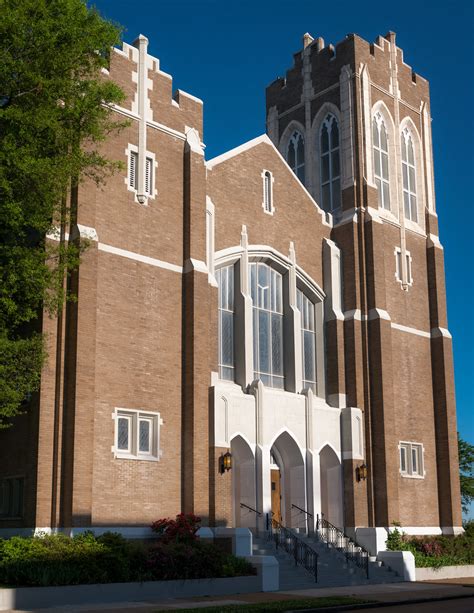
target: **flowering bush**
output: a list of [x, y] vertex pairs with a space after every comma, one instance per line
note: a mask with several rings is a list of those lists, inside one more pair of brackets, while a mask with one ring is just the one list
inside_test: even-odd
[[168, 518], [161, 519], [156, 521], [151, 524], [151, 529], [160, 536], [160, 540], [166, 543], [170, 542], [191, 543], [197, 541], [197, 531], [199, 531], [201, 519], [192, 513], [186, 514], [182, 513], [177, 515], [175, 520]]

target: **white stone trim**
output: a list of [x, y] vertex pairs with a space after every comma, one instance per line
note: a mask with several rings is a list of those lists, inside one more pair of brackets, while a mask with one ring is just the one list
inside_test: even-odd
[[152, 173], [151, 181], [152, 187], [152, 193], [147, 193], [145, 199], [141, 202], [138, 196], [138, 186], [133, 188], [130, 184], [130, 174], [131, 152], [135, 153], [138, 157], [137, 161], [138, 165], [137, 172], [137, 182], [141, 161], [139, 147], [133, 144], [128, 143], [125, 153], [127, 160], [127, 166], [126, 175], [124, 178], [124, 182], [128, 190], [134, 194], [134, 201], [144, 206], [148, 204], [148, 199], [153, 199], [157, 196], [156, 179], [158, 163], [155, 155], [152, 151], [145, 150], [144, 154], [145, 158], [145, 165], [147, 159], [151, 159]]
[[[397, 282], [401, 284], [401, 289], [404, 289], [402, 275], [403, 268], [403, 264], [402, 259], [403, 255], [401, 247], [396, 246], [394, 250], [395, 262], [395, 271], [394, 276]], [[413, 284], [413, 273], [412, 275], [413, 267], [412, 263], [413, 259], [409, 250], [405, 250], [405, 255], [408, 259], [409, 264], [406, 268], [407, 279], [406, 282], [406, 286], [411, 287]], [[398, 255], [400, 255], [400, 260], [401, 270], [399, 267], [398, 259]]]
[[389, 532], [393, 532], [398, 529], [402, 533], [415, 536], [420, 535], [442, 535], [442, 529], [438, 526], [434, 526], [430, 527], [422, 526], [407, 527], [403, 526], [391, 526], [385, 529]]
[[191, 151], [199, 155], [204, 156], [204, 149], [201, 142], [198, 131], [194, 128], [185, 126], [185, 130], [186, 142]]
[[175, 90], [177, 91], [180, 96], [184, 96], [198, 103], [199, 104], [203, 105], [203, 103], [202, 99], [199, 98], [180, 89]]
[[440, 242], [439, 237], [435, 235], [430, 233], [427, 238], [428, 238], [427, 243], [428, 241], [428, 247], [435, 247], [440, 249], [443, 250], [443, 246]]
[[344, 315], [342, 309], [342, 268], [341, 253], [336, 243], [328, 239], [323, 239], [323, 264], [325, 285], [324, 287], [327, 298], [324, 304], [325, 310], [325, 316], [326, 320], [336, 319], [340, 320], [344, 320]]
[[[313, 146], [311, 151], [310, 160], [310, 164], [312, 169], [313, 191], [315, 201], [322, 202], [321, 185], [321, 162], [320, 139], [322, 126], [327, 116], [332, 115], [334, 116], [338, 125], [339, 135], [340, 184], [342, 193], [343, 178], [346, 174], [345, 165], [346, 160], [344, 159], [342, 147], [342, 126], [341, 113], [338, 107], [334, 104], [330, 102], [325, 102], [318, 111], [313, 120], [311, 128]], [[346, 140], [346, 145], [350, 147], [352, 142]], [[333, 211], [329, 211], [330, 214], [336, 214], [339, 209]], [[351, 174], [350, 169], [347, 173]], [[342, 197], [341, 199], [341, 208], [342, 206]], [[350, 150], [347, 155], [351, 154]]]
[[453, 338], [450, 332], [446, 329], [441, 327], [439, 327], [431, 329], [431, 338], [444, 337], [449, 339]]
[[130, 259], [139, 262], [171, 271], [179, 273], [183, 273], [183, 267], [154, 258], [146, 256], [99, 242], [98, 247], [99, 251], [105, 252]]
[[380, 309], [378, 308], [374, 308], [369, 311], [367, 319], [368, 320], [370, 321], [376, 319], [380, 319], [384, 320], [391, 321], [391, 320], [390, 316], [386, 310]]
[[395, 329], [404, 332], [412, 334], [426, 338], [431, 338], [431, 333], [427, 332], [410, 327], [392, 322], [391, 325], [392, 329]]
[[405, 129], [409, 132], [412, 138], [415, 160], [415, 174], [416, 188], [417, 210], [417, 222], [407, 219], [404, 214], [403, 185], [401, 152], [400, 150], [399, 170], [400, 174], [399, 199], [401, 210], [403, 207], [403, 214], [405, 221], [405, 228], [424, 232], [425, 226], [425, 214], [424, 216], [426, 198], [425, 193], [424, 170], [422, 151], [422, 141], [418, 130], [411, 117], [405, 116], [400, 121], [398, 135], [398, 139], [402, 139], [401, 138]]
[[190, 258], [185, 261], [183, 272], [186, 273], [193, 271], [199, 272], [205, 274], [209, 275], [209, 270], [205, 262], [201, 260], [199, 260], [192, 258]]

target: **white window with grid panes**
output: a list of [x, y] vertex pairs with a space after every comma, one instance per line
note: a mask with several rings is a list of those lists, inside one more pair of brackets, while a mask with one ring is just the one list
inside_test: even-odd
[[322, 207], [326, 212], [331, 212], [339, 208], [341, 204], [340, 154], [338, 121], [334, 115], [328, 113], [321, 125], [320, 132], [320, 160], [321, 168], [320, 172], [321, 182], [321, 195]]
[[161, 457], [160, 440], [160, 428], [163, 423], [159, 413], [155, 413], [126, 409], [116, 409], [113, 418], [115, 422], [115, 426], [114, 445], [112, 450], [116, 458], [131, 459], [136, 459], [156, 461]]
[[216, 278], [218, 285], [218, 347], [219, 357], [218, 361], [219, 375], [219, 379], [234, 381], [235, 377], [234, 348], [234, 265], [229, 265], [221, 268], [216, 271]]
[[250, 276], [251, 294], [253, 305], [253, 338], [254, 360], [254, 375], [256, 379], [260, 379], [266, 386], [283, 389], [285, 384], [283, 360], [283, 312], [282, 275], [268, 265], [262, 262], [250, 263]]
[[301, 133], [297, 131], [294, 131], [288, 142], [286, 159], [288, 164], [303, 185], [305, 182], [305, 148], [304, 139]]
[[412, 136], [409, 130], [406, 127], [401, 134], [401, 151], [402, 165], [403, 187], [403, 192], [404, 212], [405, 218], [416, 223], [418, 222], [417, 205], [416, 180], [416, 174], [414, 148]]
[[378, 190], [378, 199], [379, 207], [386, 210], [390, 210], [390, 195], [389, 172], [389, 156], [387, 132], [385, 124], [382, 115], [378, 111], [373, 120], [373, 145], [374, 167], [375, 182]]
[[424, 465], [424, 449], [422, 444], [410, 442], [400, 442], [399, 446], [400, 462], [400, 471], [401, 475], [407, 477], [422, 478], [425, 476]]
[[301, 337], [302, 355], [303, 377], [303, 389], [309, 388], [316, 394], [316, 341], [315, 318], [315, 305], [299, 288], [297, 291], [297, 306], [300, 312], [301, 320]]

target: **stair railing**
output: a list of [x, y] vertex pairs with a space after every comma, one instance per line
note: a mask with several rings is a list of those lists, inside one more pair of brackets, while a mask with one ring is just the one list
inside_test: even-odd
[[258, 516], [260, 517], [262, 514], [261, 512], [251, 507], [246, 504], [241, 502], [240, 505], [241, 508], [244, 508], [254, 513]]
[[267, 524], [270, 528], [268, 534], [268, 538], [274, 542], [277, 550], [281, 547], [294, 559], [295, 566], [300, 565], [313, 575], [315, 583], [318, 581], [318, 553], [293, 532], [283, 526], [278, 521], [269, 518], [269, 514], [267, 514]]
[[347, 561], [352, 563], [363, 570], [369, 579], [369, 552], [364, 548], [356, 543], [341, 530], [324, 518], [317, 515], [316, 532], [319, 537], [327, 544], [328, 548], [333, 547], [344, 554]]
[[297, 510], [301, 514], [303, 513], [305, 516], [305, 529], [307, 533], [313, 529], [311, 520], [313, 519], [313, 514], [312, 514], [304, 509], [295, 504], [291, 503], [291, 508], [293, 508]]

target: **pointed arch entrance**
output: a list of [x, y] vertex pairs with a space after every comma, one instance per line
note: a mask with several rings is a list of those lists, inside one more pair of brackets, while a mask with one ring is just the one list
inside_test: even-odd
[[329, 445], [325, 445], [320, 452], [320, 477], [321, 499], [321, 512], [324, 518], [337, 527], [343, 528], [343, 494], [342, 471], [341, 463], [336, 453]]
[[[255, 508], [256, 495], [255, 472], [255, 457], [251, 448], [242, 436], [238, 435], [231, 440], [231, 451], [233, 459], [232, 480], [234, 511], [234, 525], [237, 527], [255, 527], [256, 523], [256, 514], [245, 507]], [[241, 504], [247, 505], [242, 508]]]
[[272, 445], [270, 454], [275, 463], [270, 465], [272, 483], [277, 483], [278, 473], [280, 478], [277, 486], [280, 490], [280, 508], [278, 508], [278, 501], [272, 485], [272, 511], [275, 515], [280, 511], [282, 525], [295, 528], [306, 527], [306, 515], [296, 508], [306, 509], [306, 490], [304, 457], [294, 438], [285, 430], [277, 438]]

